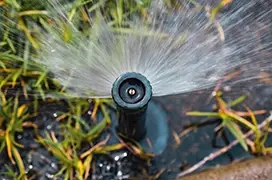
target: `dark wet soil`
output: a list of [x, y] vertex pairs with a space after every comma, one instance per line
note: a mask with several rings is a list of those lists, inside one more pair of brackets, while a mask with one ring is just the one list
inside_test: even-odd
[[[173, 133], [180, 134], [190, 125], [198, 122], [205, 121], [205, 118], [197, 117], [189, 117], [185, 115], [186, 112], [194, 110], [205, 111], [212, 111], [215, 101], [209, 99], [212, 89], [179, 95], [155, 98], [154, 102], [161, 104], [163, 108], [168, 114], [168, 122], [170, 130], [168, 146], [164, 152], [153, 159], [150, 166], [143, 160], [136, 157], [128, 150], [124, 150], [107, 155], [95, 155], [93, 163], [93, 171], [91, 179], [103, 180], [112, 179], [126, 179], [133, 177], [137, 179], [157, 174], [162, 168], [164, 170], [159, 179], [174, 179], [178, 173], [196, 163], [212, 152], [216, 151], [216, 149], [223, 146], [227, 143], [223, 141], [222, 137], [217, 138], [216, 143], [218, 147], [216, 148], [214, 142], [215, 135], [214, 129], [220, 121], [215, 119], [180, 138], [180, 144], [174, 139]], [[52, 179], [53, 175], [60, 170], [61, 167], [56, 159], [46, 150], [41, 145], [34, 141], [34, 130], [30, 128], [17, 135], [17, 142], [24, 144], [25, 148], [20, 150], [29, 177], [34, 174], [35, 179]], [[246, 105], [255, 110], [265, 109], [270, 112], [272, 105], [271, 97], [272, 91], [271, 84], [265, 84], [257, 86], [252, 86], [252, 84], [258, 84], [259, 80], [255, 82], [245, 82], [242, 84], [231, 86], [227, 84], [223, 85], [225, 99], [233, 100], [241, 95], [245, 94], [249, 97], [245, 101]], [[66, 111], [65, 105], [60, 103], [40, 104], [40, 115], [31, 120], [39, 126], [39, 132], [42, 136], [47, 132], [51, 131], [58, 132], [59, 122], [56, 121], [55, 113], [58, 111]], [[200, 169], [231, 163], [233, 161], [253, 157], [242, 149], [239, 144], [230, 151], [210, 162]], [[0, 172], [6, 171], [4, 164], [11, 165], [4, 150], [0, 159]], [[226, 131], [227, 140], [231, 141], [235, 139]], [[257, 116], [260, 121], [265, 119], [269, 114]], [[235, 110], [244, 110], [241, 106]], [[61, 176], [54, 179], [64, 179]], [[0, 177], [5, 180], [5, 175]]]
[[[154, 163], [161, 168], [167, 168], [166, 172], [162, 174], [161, 179], [168, 179], [175, 178], [178, 172], [193, 165], [201, 160], [212, 152], [216, 151], [216, 149], [224, 146], [228, 143], [221, 137], [216, 138], [216, 144], [214, 141], [215, 137], [214, 130], [220, 121], [215, 120], [211, 120], [204, 125], [201, 126], [196, 130], [187, 134], [180, 139], [180, 145], [176, 145], [177, 143], [173, 135], [170, 135], [170, 139], [168, 149], [159, 157], [154, 160]], [[208, 100], [211, 94], [211, 90], [209, 91], [197, 92], [184, 95], [167, 97], [158, 99], [158, 102], [163, 104], [169, 116], [169, 125], [171, 130], [171, 134], [175, 133], [180, 134], [185, 130], [188, 125], [203, 121], [205, 121], [205, 117], [189, 117], [185, 115], [186, 112], [195, 110], [200, 111], [212, 111], [212, 107], [216, 104], [213, 100], [209, 102]], [[251, 108], [257, 110], [264, 109], [270, 112], [272, 105], [271, 94], [272, 88], [271, 84], [258, 87], [253, 87], [248, 83], [236, 87], [232, 87], [233, 91], [229, 92], [225, 92], [225, 99], [234, 99], [243, 94], [247, 94], [248, 98], [245, 100], [245, 104]], [[232, 161], [252, 157], [252, 156], [244, 151], [240, 145], [237, 145], [227, 153], [206, 164], [203, 168], [231, 163]], [[226, 135], [229, 142], [234, 140], [233, 136], [226, 130]], [[259, 120], [264, 120], [269, 114], [257, 116]], [[236, 110], [243, 109], [238, 107]]]
[[[210, 100], [212, 89], [207, 90], [172, 96], [164, 97], [156, 99], [157, 102], [163, 105], [169, 116], [170, 136], [169, 144], [167, 150], [160, 156], [154, 159], [154, 163], [153, 167], [158, 168], [166, 168], [165, 172], [160, 177], [160, 179], [174, 179], [179, 172], [193, 165], [201, 160], [212, 152], [234, 140], [233, 136], [226, 130], [226, 138], [221, 137], [215, 138], [214, 130], [220, 121], [212, 120], [195, 130], [181, 137], [178, 146], [173, 134], [179, 135], [184, 132], [187, 125], [206, 121], [207, 119], [199, 117], [189, 117], [184, 114], [189, 111], [212, 111], [215, 104], [214, 100]], [[243, 53], [248, 55], [244, 56], [241, 51], [241, 57], [246, 58], [251, 58], [252, 62], [237, 70], [242, 73], [232, 78], [230, 81], [223, 83], [222, 87], [225, 100], [232, 100], [240, 96], [245, 94], [247, 97], [245, 104], [252, 109], [257, 110], [265, 109], [269, 112], [272, 106], [272, 84], [271, 80], [272, 72], [272, 63], [271, 44], [253, 57], [246, 52], [259, 48], [252, 46]], [[205, 164], [202, 169], [230, 163], [236, 160], [252, 158], [253, 156], [245, 152], [240, 145], [236, 145], [233, 149], [212, 161]], [[257, 32], [266, 36], [253, 35], [256, 40], [262, 39], [264, 40], [257, 46], [261, 46], [272, 40], [271, 27], [263, 28], [264, 32], [259, 32], [258, 28], [262, 27], [257, 20], [255, 24], [252, 28], [253, 32]], [[248, 10], [253, 16], [258, 14], [258, 13], [271, 10], [272, 5], [271, 1], [258, 1], [257, 5]], [[233, 33], [242, 37], [248, 22], [244, 22], [244, 27], [230, 29]], [[244, 1], [233, 1], [232, 5], [224, 9], [224, 11], [231, 11], [235, 7], [241, 6]], [[257, 116], [259, 121], [265, 120], [269, 113]], [[272, 25], [272, 13], [268, 13], [267, 21]], [[237, 106], [235, 110], [245, 111], [242, 106]], [[230, 41], [238, 37], [231, 36], [227, 37]], [[272, 146], [272, 140], [269, 139], [267, 146]], [[259, 62], [264, 62], [261, 67]], [[258, 77], [256, 80], [252, 77]], [[250, 20], [254, 21], [254, 17]]]

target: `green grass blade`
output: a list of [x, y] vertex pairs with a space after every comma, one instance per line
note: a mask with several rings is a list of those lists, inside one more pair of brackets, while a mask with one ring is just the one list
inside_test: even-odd
[[246, 99], [246, 95], [243, 95], [238, 98], [230, 102], [229, 102], [227, 106], [230, 107], [236, 106], [237, 105], [244, 101]]
[[194, 111], [190, 111], [192, 112], [187, 112], [186, 115], [191, 116], [201, 116], [216, 117], [220, 117], [219, 113], [213, 112], [204, 112]]
[[243, 137], [243, 133], [239, 127], [233, 120], [233, 119], [227, 117], [223, 119], [223, 126], [227, 127], [230, 131], [235, 137], [239, 142], [246, 152], [247, 150], [248, 152], [248, 147], [244, 138]]

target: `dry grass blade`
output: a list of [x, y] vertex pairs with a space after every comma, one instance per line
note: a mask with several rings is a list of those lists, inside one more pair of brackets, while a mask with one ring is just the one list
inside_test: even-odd
[[12, 163], [13, 164], [15, 164], [15, 162], [13, 158], [12, 151], [12, 146], [13, 146], [10, 135], [9, 131], [6, 131], [5, 135], [5, 139], [6, 143], [8, 156], [10, 160]]
[[91, 148], [87, 151], [80, 155], [81, 160], [82, 159], [93, 153], [97, 148], [106, 144], [110, 137], [109, 135], [108, 135], [105, 140], [102, 141], [98, 143]]
[[[154, 154], [145, 152], [143, 148], [135, 141], [131, 139], [128, 141], [123, 140], [123, 139], [119, 138], [119, 140], [124, 147], [125, 147], [136, 156], [142, 159], [147, 161], [148, 163], [154, 156]], [[121, 137], [123, 136], [121, 135], [120, 135]], [[125, 137], [123, 137], [124, 138], [125, 140]]]
[[28, 179], [25, 173], [26, 172], [25, 169], [23, 161], [20, 154], [17, 149], [17, 148], [13, 146], [12, 148], [12, 152], [16, 160], [18, 167], [19, 167], [20, 175], [19, 177], [25, 180], [26, 180]]

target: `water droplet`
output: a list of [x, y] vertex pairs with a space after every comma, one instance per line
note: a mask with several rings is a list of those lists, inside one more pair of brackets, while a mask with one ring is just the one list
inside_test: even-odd
[[122, 171], [118, 171], [117, 174], [117, 176], [122, 176], [122, 174], [123, 176]]
[[47, 173], [46, 172], [46, 177], [50, 179], [53, 179], [54, 177], [54, 175]]
[[28, 167], [30, 170], [33, 169], [33, 165], [29, 165]]
[[51, 163], [51, 166], [52, 168], [56, 168], [57, 167], [55, 163]]
[[17, 136], [18, 140], [22, 139], [22, 135], [20, 134], [18, 135]]
[[30, 163], [32, 162], [32, 156], [30, 152], [28, 155], [27, 153], [27, 162]]
[[52, 129], [52, 125], [47, 125], [46, 129], [47, 127], [47, 130], [51, 130]]
[[117, 161], [121, 158], [119, 156], [115, 156], [114, 159], [116, 161]]
[[58, 116], [57, 113], [54, 113], [53, 116], [56, 117]]
[[230, 92], [231, 91], [231, 87], [230, 86], [226, 86], [222, 89], [226, 92]]
[[103, 164], [101, 163], [98, 164], [99, 167], [103, 167]]

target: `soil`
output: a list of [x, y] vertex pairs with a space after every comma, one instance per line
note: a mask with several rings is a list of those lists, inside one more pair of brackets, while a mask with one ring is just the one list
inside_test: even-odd
[[[210, 120], [206, 123], [195, 130], [187, 134], [180, 139], [180, 145], [176, 145], [177, 143], [173, 135], [171, 135], [168, 148], [163, 154], [154, 160], [155, 167], [166, 168], [166, 172], [161, 175], [160, 179], [174, 179], [179, 172], [195, 164], [214, 151], [219, 148], [225, 146], [228, 142], [225, 142], [222, 137], [215, 138], [214, 130], [220, 121], [216, 120]], [[200, 111], [210, 111], [214, 105], [214, 101], [208, 101], [212, 90], [207, 91], [197, 92], [176, 96], [171, 96], [158, 99], [157, 101], [163, 104], [169, 116], [169, 125], [171, 130], [171, 134], [175, 132], [178, 134], [182, 133], [187, 126], [200, 122], [205, 122], [207, 119], [199, 117], [189, 117], [185, 115], [186, 112], [195, 110]], [[271, 85], [266, 85], [254, 87], [250, 85], [252, 83], [245, 83], [235, 87], [231, 87], [232, 91], [230, 92], [226, 92], [225, 99], [234, 99], [243, 94], [247, 94], [248, 97], [244, 103], [251, 108], [257, 110], [264, 109], [269, 112], [272, 106], [271, 95], [272, 90]], [[205, 168], [228, 164], [236, 160], [252, 158], [253, 156], [245, 152], [241, 146], [237, 145], [233, 149], [212, 161], [204, 165], [200, 170]], [[232, 135], [226, 130], [226, 135], [229, 142], [233, 141], [234, 139]], [[259, 115], [258, 118], [260, 121], [265, 119], [269, 114], [264, 115]], [[223, 87], [229, 91], [230, 86], [227, 85]], [[235, 110], [241, 110], [244, 108], [239, 107]]]

